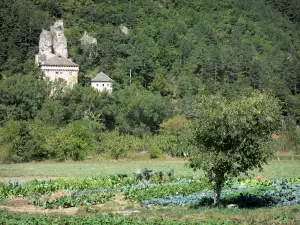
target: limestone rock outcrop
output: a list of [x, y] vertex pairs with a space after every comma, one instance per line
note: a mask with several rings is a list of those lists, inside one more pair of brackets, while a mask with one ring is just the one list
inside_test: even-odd
[[124, 25], [120, 25], [119, 27], [122, 33], [126, 35], [130, 34], [129, 33], [129, 29]]
[[50, 31], [42, 30], [42, 32], [40, 36], [39, 45], [39, 57], [40, 61], [44, 61], [54, 56], [54, 54], [52, 54], [52, 35]]
[[91, 36], [85, 31], [83, 36], [80, 40], [82, 45], [88, 45], [95, 44], [96, 46], [97, 42], [97, 39]]
[[64, 34], [64, 28], [63, 21], [58, 21], [54, 23], [54, 25], [50, 27], [50, 31], [44, 30], [42, 30], [42, 32], [40, 36], [39, 45], [39, 53], [37, 57], [36, 56], [37, 63], [42, 63], [40, 62], [46, 61], [55, 56], [61, 56], [67, 58], [68, 56], [67, 44], [67, 40]]
[[67, 40], [64, 34], [64, 28], [63, 21], [56, 21], [54, 25], [50, 27], [52, 37], [53, 45], [53, 52], [55, 55], [62, 56], [66, 58], [68, 58], [67, 41]]

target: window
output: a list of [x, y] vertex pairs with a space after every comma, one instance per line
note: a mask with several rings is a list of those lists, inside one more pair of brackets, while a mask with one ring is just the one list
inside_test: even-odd
[[101, 85], [104, 87], [104, 84]]
[[72, 74], [71, 70], [69, 73], [70, 77]]
[[58, 70], [57, 72], [56, 70], [56, 74], [59, 74]]
[[98, 86], [98, 84], [95, 85]]
[[63, 72], [60, 72], [60, 74], [63, 74]]

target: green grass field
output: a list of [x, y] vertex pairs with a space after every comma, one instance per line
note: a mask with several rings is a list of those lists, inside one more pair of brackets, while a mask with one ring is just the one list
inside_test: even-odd
[[[143, 161], [137, 161], [119, 162], [107, 161], [91, 162], [87, 161], [83, 162], [72, 162], [64, 163], [46, 162], [38, 163], [16, 164], [0, 164], [0, 178], [10, 179], [11, 178], [18, 178], [27, 180], [30, 179], [43, 179], [60, 177], [67, 178], [90, 177], [120, 173], [125, 173], [129, 174], [145, 168], [151, 169], [155, 171], [159, 170], [164, 171], [174, 169], [176, 176], [203, 176], [202, 171], [194, 171], [188, 167], [188, 161], [180, 160], [169, 160], [165, 161], [155, 160], [147, 160]], [[252, 172], [256, 176], [265, 176], [266, 178], [299, 176], [300, 172], [300, 161], [278, 161], [274, 160], [269, 163], [269, 165], [264, 166], [264, 171], [260, 172], [256, 170]]]
[[195, 225], [196, 224], [217, 225], [221, 224], [228, 225], [233, 224], [237, 225], [242, 224], [244, 225], [249, 224], [270, 224], [274, 225], [281, 224], [299, 224], [300, 220], [300, 206], [292, 206], [288, 207], [269, 208], [253, 209], [244, 209], [236, 210], [212, 208], [190, 209], [179, 207], [156, 208], [152, 209], [143, 209], [139, 215], [125, 216], [114, 216], [110, 214], [103, 215], [102, 213], [96, 212], [98, 213], [89, 214], [81, 212], [72, 217], [57, 215], [42, 215], [20, 214], [13, 214], [6, 212], [0, 213], [0, 224], [53, 224], [54, 220], [58, 224], [138, 224], [152, 224], [161, 225], [170, 224], [174, 225], [191, 224]]

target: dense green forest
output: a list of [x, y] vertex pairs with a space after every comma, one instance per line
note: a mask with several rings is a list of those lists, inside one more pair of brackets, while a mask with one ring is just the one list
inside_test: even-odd
[[[2, 0], [0, 4], [0, 158], [4, 161], [20, 162], [53, 158], [81, 160], [91, 155], [105, 155], [116, 159], [126, 156], [129, 151], [139, 152], [146, 151], [153, 158], [160, 157], [165, 151], [171, 155], [178, 155], [187, 150], [190, 136], [190, 124], [196, 115], [199, 99], [204, 95], [218, 94], [230, 99], [251, 93], [255, 89], [270, 93], [275, 98], [279, 99], [282, 105], [282, 113], [292, 125], [300, 121], [300, 3], [296, 0], [238, 0], [197, 0], [51, 0]], [[42, 29], [46, 29], [58, 19], [64, 20], [70, 58], [80, 66], [80, 83], [72, 89], [64, 89], [61, 82], [50, 83], [42, 79], [43, 75], [34, 63], [34, 56], [38, 51], [39, 36]], [[91, 88], [87, 80], [101, 70], [105, 71], [115, 82], [113, 94], [99, 93]], [[80, 39], [85, 31], [97, 38], [98, 44], [94, 46], [81, 46]], [[130, 31], [127, 35], [121, 32], [120, 25], [126, 26]], [[132, 82], [130, 83], [129, 74], [132, 70]], [[51, 93], [54, 85], [55, 92]]]

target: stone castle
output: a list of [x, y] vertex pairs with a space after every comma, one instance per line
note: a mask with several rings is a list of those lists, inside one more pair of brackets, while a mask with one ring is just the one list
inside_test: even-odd
[[[67, 85], [71, 88], [78, 83], [78, 79], [79, 65], [75, 64], [72, 60], [68, 59], [67, 40], [64, 34], [64, 28], [63, 21], [56, 21], [54, 25], [50, 27], [50, 31], [42, 30], [42, 33], [40, 34], [39, 47], [39, 54], [36, 55], [36, 62], [43, 71], [45, 75], [50, 81], [54, 81], [60, 78], [66, 81]], [[105, 91], [111, 93], [113, 80], [104, 73], [100, 72], [96, 77], [91, 80], [91, 86], [100, 92]], [[89, 35], [86, 31], [81, 39], [81, 45], [97, 45], [97, 39]]]
[[66, 82], [69, 87], [73, 87], [78, 81], [78, 76], [79, 66], [73, 62], [69, 58], [68, 60], [67, 40], [64, 34], [64, 28], [63, 21], [56, 21], [54, 25], [50, 27], [50, 31], [43, 30], [40, 36], [39, 45], [39, 53], [36, 57], [36, 62], [43, 71], [46, 77], [51, 81], [56, 80], [60, 78], [66, 81]]

